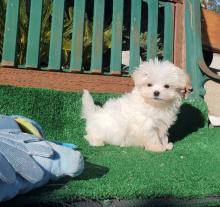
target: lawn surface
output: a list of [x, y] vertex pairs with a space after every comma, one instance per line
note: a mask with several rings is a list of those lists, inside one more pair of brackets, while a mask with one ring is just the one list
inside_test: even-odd
[[[85, 158], [85, 169], [83, 174], [78, 178], [62, 180], [55, 184], [49, 184], [42, 188], [29, 193], [16, 199], [16, 203], [34, 203], [38, 202], [45, 203], [77, 200], [86, 199], [95, 199], [102, 200], [120, 198], [130, 199], [137, 198], [167, 197], [184, 198], [201, 198], [212, 195], [216, 196], [220, 196], [220, 128], [209, 129], [206, 127], [207, 123], [207, 111], [204, 102], [185, 102], [182, 107], [180, 115], [176, 125], [170, 130], [171, 138], [175, 143], [172, 151], [161, 153], [152, 153], [136, 147], [126, 148], [122, 148], [113, 146], [97, 147], [90, 147], [83, 138], [85, 131], [85, 122], [80, 118], [81, 98], [81, 93], [58, 92], [53, 90], [20, 88], [4, 86], [0, 86], [0, 114], [20, 114], [39, 121], [45, 130], [49, 140], [55, 140], [72, 143], [78, 145]], [[95, 101], [102, 104], [109, 98], [116, 95], [98, 94], [93, 94]]]

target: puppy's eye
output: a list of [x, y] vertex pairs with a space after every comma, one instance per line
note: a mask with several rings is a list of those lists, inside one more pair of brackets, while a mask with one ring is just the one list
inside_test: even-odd
[[169, 88], [170, 86], [167, 84], [164, 85], [165, 88]]
[[152, 84], [150, 83], [147, 84], [148, 87], [152, 87]]

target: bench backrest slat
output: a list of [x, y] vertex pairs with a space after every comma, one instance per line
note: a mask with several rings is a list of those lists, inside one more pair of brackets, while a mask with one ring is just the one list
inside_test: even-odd
[[174, 30], [174, 5], [167, 3], [165, 3], [165, 11], [164, 34], [164, 59], [168, 60], [172, 62], [173, 62], [173, 48]]
[[94, 0], [94, 8], [93, 23], [93, 27], [92, 46], [91, 63], [91, 67], [90, 72], [101, 72], [102, 67], [103, 51], [103, 41], [104, 15], [105, 4], [105, 0]]
[[26, 63], [26, 67], [34, 68], [38, 68], [39, 66], [39, 54], [40, 46], [41, 26], [41, 20], [42, 14], [43, 0], [39, 0], [37, 1], [31, 1], [30, 15], [29, 26], [28, 36], [27, 47]]
[[121, 72], [120, 67], [121, 69], [122, 57], [122, 46], [123, 20], [123, 16], [124, 0], [113, 0], [113, 12], [112, 31], [112, 35], [111, 54], [110, 73], [116, 74], [120, 74]]
[[158, 48], [157, 47], [158, 29], [158, 0], [147, 0], [148, 4], [148, 25], [147, 42], [147, 58], [148, 60], [156, 57], [157, 56], [157, 52]]
[[141, 12], [142, 4], [141, 0], [132, 0], [131, 3], [131, 17], [130, 36], [130, 53], [129, 72], [131, 73], [140, 63], [140, 38], [141, 20]]
[[70, 67], [70, 71], [81, 71], [82, 67], [83, 46], [83, 35], [84, 31], [85, 9], [85, 0], [75, 0], [74, 5], [73, 27], [72, 32], [72, 37], [71, 54]]
[[52, 17], [50, 43], [49, 54], [49, 58], [48, 69], [59, 70], [60, 70], [61, 66], [62, 45], [63, 33], [64, 12], [65, 1], [66, 0], [53, 0], [52, 11]]
[[6, 15], [5, 26], [4, 36], [3, 49], [2, 60], [1, 64], [4, 66], [15, 66], [16, 53], [17, 39], [17, 33], [19, 14], [19, 1], [17, 0], [8, 0], [7, 5]]

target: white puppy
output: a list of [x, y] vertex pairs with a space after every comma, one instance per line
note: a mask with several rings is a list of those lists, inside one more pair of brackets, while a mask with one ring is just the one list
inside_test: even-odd
[[106, 144], [118, 145], [122, 147], [129, 146], [139, 146], [151, 151], [160, 152], [167, 150], [171, 150], [173, 148], [173, 144], [168, 141], [168, 128], [175, 122], [180, 105], [186, 89], [190, 88], [190, 83], [189, 78], [185, 71], [178, 68], [170, 62], [166, 61], [161, 62], [157, 60], [142, 63], [133, 73], [133, 78], [135, 86], [132, 92], [122, 95], [122, 97], [108, 100], [102, 107], [95, 105], [91, 96], [87, 90], [85, 90], [82, 99], [82, 114], [86, 121], [86, 130], [87, 134], [84, 138], [93, 146], [102, 146]]

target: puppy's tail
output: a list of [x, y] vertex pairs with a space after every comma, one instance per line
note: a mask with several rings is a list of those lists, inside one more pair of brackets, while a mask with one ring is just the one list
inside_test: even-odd
[[82, 116], [83, 118], [87, 118], [89, 116], [94, 112], [95, 112], [96, 108], [96, 104], [95, 106], [93, 99], [88, 90], [84, 90], [82, 98]]

